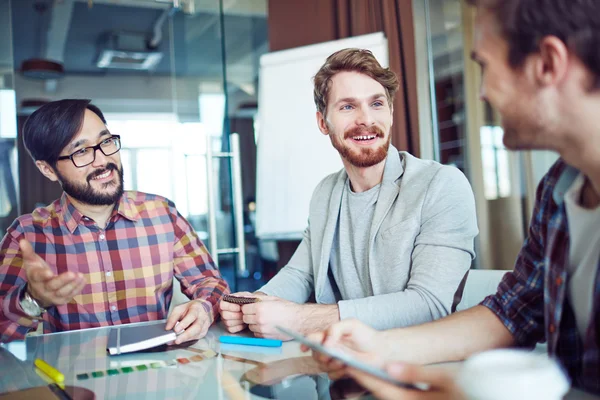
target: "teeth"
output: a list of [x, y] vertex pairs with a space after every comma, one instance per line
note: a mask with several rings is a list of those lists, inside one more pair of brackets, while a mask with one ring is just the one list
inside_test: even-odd
[[377, 136], [371, 135], [369, 136], [359, 136], [353, 138], [356, 140], [371, 140], [375, 138]]
[[92, 179], [95, 179], [93, 180], [103, 179], [109, 176], [111, 172], [109, 169], [107, 172]]

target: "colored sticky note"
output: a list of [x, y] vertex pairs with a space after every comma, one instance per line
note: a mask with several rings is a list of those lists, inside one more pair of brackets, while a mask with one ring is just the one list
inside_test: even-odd
[[121, 367], [121, 372], [124, 373], [129, 373], [134, 371], [135, 370], [131, 367], [123, 367], [122, 369]]
[[190, 360], [186, 358], [177, 358], [177, 362], [179, 362], [181, 364], [186, 364], [190, 363]]
[[76, 375], [76, 378], [79, 380], [84, 380], [89, 379], [89, 375], [86, 373], [82, 373], [84, 374], [80, 374]]
[[151, 367], [155, 369], [158, 369], [164, 366], [164, 363], [162, 362], [154, 362], [150, 364]]
[[110, 369], [106, 371], [109, 376], [118, 375], [119, 373], [117, 369]]
[[205, 358], [200, 355], [195, 355], [191, 357], [190, 360], [194, 362], [198, 362], [203, 360]]
[[103, 377], [104, 376], [104, 372], [102, 371], [94, 371], [96, 372], [92, 372], [92, 376], [95, 378]]
[[137, 371], [146, 371], [148, 368], [148, 366], [146, 365], [139, 365], [135, 367]]

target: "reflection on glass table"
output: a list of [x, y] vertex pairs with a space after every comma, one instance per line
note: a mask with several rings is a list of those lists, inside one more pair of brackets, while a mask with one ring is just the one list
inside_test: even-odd
[[[232, 345], [221, 347], [218, 341], [219, 336], [227, 333], [219, 326], [213, 326], [205, 338], [198, 341], [178, 346], [165, 346], [154, 350], [113, 356], [107, 355], [106, 346], [110, 327], [26, 337], [25, 341], [3, 344], [0, 348], [0, 395], [15, 391], [37, 387], [48, 387], [48, 382], [37, 373], [33, 363], [37, 357], [64, 373], [66, 386], [87, 389], [94, 393], [97, 399], [192, 399], [196, 398], [220, 400], [225, 399], [237, 400], [235, 393], [242, 394], [242, 399], [307, 399], [322, 400], [356, 398], [363, 393], [348, 382], [338, 382], [333, 385], [306, 354], [301, 353], [297, 343], [285, 342], [278, 352], [266, 351], [262, 348]], [[351, 396], [346, 393], [350, 388]]]

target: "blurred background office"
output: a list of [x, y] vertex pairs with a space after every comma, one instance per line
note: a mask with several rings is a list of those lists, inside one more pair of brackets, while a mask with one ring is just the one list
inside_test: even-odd
[[89, 98], [105, 112], [110, 132], [121, 135], [126, 189], [160, 194], [173, 200], [204, 241], [235, 290], [255, 290], [285, 264], [297, 246], [299, 237], [256, 236], [255, 212], [262, 204], [256, 202], [257, 142], [261, 141], [258, 121], [260, 57], [272, 52], [382, 31], [388, 42], [389, 65], [401, 77], [401, 89], [395, 104], [393, 143], [402, 150], [460, 168], [467, 175], [475, 192], [480, 232], [474, 269], [511, 269], [525, 234], [538, 181], [557, 156], [546, 152], [510, 153], [504, 149], [497, 115], [478, 98], [480, 74], [469, 58], [474, 12], [460, 0], [5, 0], [0, 0], [0, 236], [18, 215], [31, 212], [36, 206], [48, 204], [61, 195], [60, 186], [42, 177], [19, 141], [21, 128], [27, 116], [44, 103], [64, 98]]

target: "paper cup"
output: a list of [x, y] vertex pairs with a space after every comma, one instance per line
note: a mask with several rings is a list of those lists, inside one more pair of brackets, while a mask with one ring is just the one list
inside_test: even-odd
[[557, 400], [562, 399], [569, 389], [569, 382], [557, 363], [545, 354], [538, 354], [520, 350], [503, 349], [484, 352], [476, 355], [465, 361], [458, 375], [458, 384], [468, 400]]

